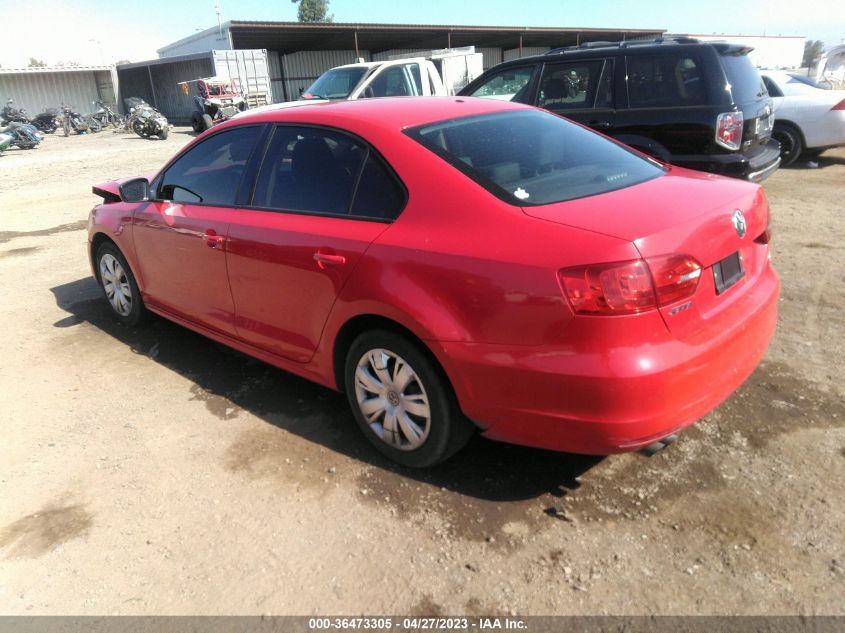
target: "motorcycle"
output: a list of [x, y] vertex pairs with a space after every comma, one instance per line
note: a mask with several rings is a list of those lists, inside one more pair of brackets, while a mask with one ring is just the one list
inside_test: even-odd
[[0, 136], [7, 136], [12, 137], [7, 142], [9, 146], [15, 146], [24, 149], [32, 149], [42, 142], [43, 136], [34, 126], [30, 124], [14, 121], [0, 126]]
[[0, 113], [0, 118], [7, 123], [11, 123], [14, 122], [26, 124], [30, 123], [30, 120], [26, 114], [25, 109], [18, 109], [13, 106], [14, 100], [10, 98], [7, 100], [6, 104]]
[[100, 100], [92, 102], [92, 105], [98, 106], [92, 117], [99, 122], [102, 128], [106, 128], [110, 125], [115, 128], [121, 128], [125, 126], [124, 118], [118, 114], [106, 103], [103, 101]]
[[71, 129], [78, 134], [84, 134], [88, 132], [96, 133], [102, 129], [100, 122], [91, 115], [84, 116], [74, 110], [71, 106], [63, 104], [61, 107], [62, 113], [62, 125], [65, 137], [69, 136]]
[[156, 136], [163, 141], [168, 137], [169, 131], [169, 124], [166, 118], [157, 110], [139, 98], [132, 97], [124, 99], [124, 101], [129, 113], [126, 125], [126, 129], [131, 130], [141, 137], [146, 138]]
[[58, 108], [49, 108], [37, 115], [32, 119], [31, 123], [43, 133], [51, 134], [61, 127], [61, 114]]

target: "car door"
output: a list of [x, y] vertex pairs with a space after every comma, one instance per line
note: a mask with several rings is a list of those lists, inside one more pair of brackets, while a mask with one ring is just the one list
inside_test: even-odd
[[334, 301], [370, 243], [388, 227], [405, 203], [405, 190], [383, 160], [362, 141], [334, 129], [296, 125], [280, 125], [275, 128], [262, 163], [250, 204], [238, 209], [229, 226], [227, 260], [239, 338], [266, 351], [299, 362], [307, 362], [313, 356]]
[[153, 200], [138, 208], [133, 217], [133, 238], [144, 289], [145, 300], [153, 306], [179, 317], [223, 333], [234, 334], [234, 307], [229, 286], [225, 256], [227, 231], [247, 162], [262, 132], [262, 126], [244, 126], [220, 131], [188, 149], [167, 166], [153, 184]]
[[614, 70], [614, 63], [612, 59], [589, 59], [545, 64], [543, 70], [537, 93], [537, 106], [579, 122], [601, 132], [607, 133], [613, 126], [615, 121], [615, 110], [613, 84]]

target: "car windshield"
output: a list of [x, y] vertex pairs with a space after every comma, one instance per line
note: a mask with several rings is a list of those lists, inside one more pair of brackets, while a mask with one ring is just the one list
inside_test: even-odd
[[302, 99], [346, 99], [367, 71], [367, 67], [351, 67], [349, 68], [339, 68], [328, 71], [319, 77], [302, 95]]
[[742, 104], [755, 101], [768, 94], [759, 72], [747, 54], [731, 51], [721, 55], [722, 62], [735, 104]]
[[621, 145], [555, 115], [539, 110], [524, 110], [468, 117], [426, 125], [408, 130], [406, 134], [456, 167], [502, 200], [518, 206], [542, 205], [595, 195], [631, 186], [662, 175], [666, 171], [658, 163], [642, 157]]

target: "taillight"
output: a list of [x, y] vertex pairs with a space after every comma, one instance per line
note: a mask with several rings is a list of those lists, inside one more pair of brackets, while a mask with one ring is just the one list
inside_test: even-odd
[[701, 265], [691, 256], [675, 254], [641, 260], [567, 268], [559, 271], [561, 285], [576, 314], [607, 315], [635, 314], [674, 302], [694, 295], [701, 273]]
[[845, 98], [831, 108], [832, 112], [834, 110], [845, 110]]
[[772, 232], [771, 227], [771, 214], [770, 210], [767, 205], [766, 214], [766, 226], [763, 232], [755, 238], [754, 242], [761, 244], [770, 244]]
[[717, 116], [715, 141], [718, 144], [730, 150], [736, 150], [740, 148], [742, 140], [743, 128], [743, 116], [742, 112], [729, 112], [722, 113]]

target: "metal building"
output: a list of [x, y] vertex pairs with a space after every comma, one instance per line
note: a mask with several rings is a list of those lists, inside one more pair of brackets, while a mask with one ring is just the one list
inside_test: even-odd
[[266, 49], [273, 98], [276, 102], [293, 100], [321, 74], [334, 66], [353, 63], [358, 57], [368, 61], [386, 60], [390, 55], [420, 53], [436, 49], [471, 46], [483, 54], [483, 64], [485, 69], [507, 60], [548, 51], [552, 48], [594, 41], [617, 41], [657, 37], [666, 31], [659, 29], [549, 28], [439, 25], [267, 22], [229, 21], [220, 26], [197, 33], [158, 49], [159, 57], [166, 59], [212, 49]]
[[20, 69], [10, 69], [0, 68], [0, 107], [4, 106], [8, 98], [14, 99], [15, 107], [24, 108], [31, 117], [49, 108], [56, 108], [63, 104], [70, 105], [83, 114], [92, 113], [97, 109], [92, 102], [99, 100], [115, 104], [117, 77], [113, 66], [70, 66], [68, 67], [36, 67]]
[[181, 123], [190, 122], [193, 109], [193, 93], [185, 94], [178, 83], [206, 77], [217, 76], [236, 79], [242, 91], [252, 93], [271, 93], [266, 50], [210, 50], [208, 51], [121, 65], [117, 67], [121, 103], [127, 97], [140, 97], [163, 113], [172, 122]]

